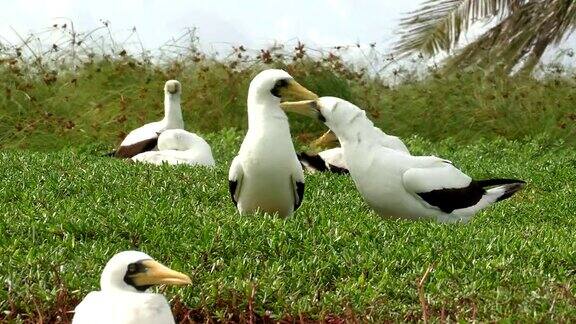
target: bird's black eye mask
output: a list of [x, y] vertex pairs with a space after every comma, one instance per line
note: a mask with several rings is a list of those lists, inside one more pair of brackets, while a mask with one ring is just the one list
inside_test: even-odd
[[280, 90], [283, 88], [287, 87], [289, 83], [289, 80], [287, 79], [281, 79], [277, 81], [276, 82], [273, 88], [270, 90], [271, 94], [278, 98], [281, 98]]
[[147, 267], [142, 262], [146, 260], [139, 260], [139, 261], [132, 263], [129, 264], [127, 268], [126, 273], [123, 279], [125, 283], [133, 287], [139, 291], [146, 291], [149, 287], [150, 289], [151, 285], [137, 286], [133, 279], [133, 276], [137, 275], [137, 274], [146, 272], [148, 270]]

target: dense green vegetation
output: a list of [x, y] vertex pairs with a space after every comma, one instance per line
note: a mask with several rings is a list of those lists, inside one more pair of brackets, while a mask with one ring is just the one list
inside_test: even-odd
[[[254, 316], [288, 320], [321, 319], [414, 321], [428, 318], [461, 320], [572, 321], [576, 318], [576, 245], [575, 241], [576, 123], [574, 80], [567, 75], [549, 74], [540, 80], [525, 76], [510, 77], [473, 69], [445, 76], [432, 71], [423, 80], [407, 70], [397, 70], [396, 85], [343, 62], [336, 52], [322, 57], [309, 57], [302, 46], [280, 57], [263, 51], [251, 62], [239, 46], [231, 59], [211, 58], [198, 52], [161, 63], [135, 58], [125, 52], [86, 57], [71, 64], [58, 65], [47, 59], [33, 60], [16, 50], [0, 53], [0, 282], [0, 321], [49, 322], [70, 318], [69, 312], [88, 291], [98, 288], [99, 273], [110, 256], [123, 249], [140, 249], [176, 269], [192, 275], [193, 286], [164, 291], [171, 299], [178, 319], [243, 321]], [[529, 185], [517, 195], [481, 213], [468, 225], [443, 225], [427, 222], [392, 221], [380, 218], [363, 203], [350, 178], [326, 174], [307, 175], [305, 203], [292, 218], [280, 219], [265, 214], [240, 218], [229, 199], [226, 180], [229, 163], [240, 145], [246, 126], [246, 93], [251, 77], [268, 66], [285, 68], [302, 84], [319, 94], [343, 97], [366, 109], [376, 124], [389, 133], [403, 137], [415, 154], [436, 154], [447, 158], [476, 178], [505, 177], [525, 179]], [[182, 82], [184, 116], [188, 129], [203, 134], [212, 146], [218, 166], [215, 170], [185, 167], [154, 167], [100, 157], [116, 145], [129, 130], [163, 116], [162, 83], [174, 77]], [[321, 124], [296, 116], [289, 116], [296, 145], [302, 148], [325, 129]]]
[[[0, 154], [0, 191], [0, 253], [3, 257], [0, 278], [10, 289], [0, 291], [0, 309], [26, 314], [48, 313], [55, 302], [62, 303], [55, 309], [70, 310], [77, 299], [98, 286], [99, 273], [107, 259], [117, 251], [132, 248], [141, 249], [174, 268], [189, 273], [193, 281], [193, 286], [165, 291], [170, 296], [178, 295], [186, 306], [221, 319], [247, 311], [250, 299], [257, 314], [268, 311], [276, 318], [289, 315], [317, 318], [331, 314], [381, 321], [388, 319], [420, 320], [423, 316], [417, 285], [428, 267], [434, 268], [422, 287], [431, 317], [438, 318], [493, 320], [507, 318], [520, 321], [565, 321], [576, 318], [574, 303], [576, 260], [574, 184], [576, 180], [576, 151], [563, 149], [563, 143], [544, 138], [527, 141], [491, 140], [463, 146], [453, 139], [433, 144], [421, 138], [408, 139], [409, 147], [417, 153], [434, 153], [451, 159], [465, 171], [476, 177], [506, 176], [524, 179], [530, 184], [520, 194], [481, 213], [467, 226], [444, 225], [427, 222], [392, 221], [381, 218], [367, 208], [348, 177], [322, 174], [307, 176], [305, 203], [292, 218], [280, 219], [263, 215], [239, 217], [228, 197], [226, 179], [228, 165], [242, 138], [240, 132], [224, 131], [207, 136], [219, 165], [215, 171], [188, 167], [149, 166], [95, 156], [100, 147], [49, 153], [6, 150]], [[58, 292], [67, 288], [67, 299]]]
[[[264, 68], [274, 66], [284, 67], [303, 84], [320, 95], [343, 97], [369, 111], [375, 122], [387, 132], [404, 137], [416, 134], [434, 141], [454, 136], [461, 143], [472, 142], [479, 138], [498, 138], [520, 139], [544, 133], [572, 144], [576, 143], [575, 83], [571, 79], [550, 77], [541, 81], [525, 77], [509, 77], [486, 75], [482, 72], [465, 72], [448, 76], [433, 75], [417, 83], [408, 73], [402, 85], [391, 87], [383, 80], [353, 72], [345, 67], [335, 68], [334, 63], [304, 59], [286, 64], [257, 64], [241, 69], [233, 69], [225, 62], [205, 59], [193, 64], [172, 63], [164, 67], [143, 63], [130, 58], [85, 63], [76, 71], [63, 71], [56, 75], [32, 75], [21, 71], [17, 63], [11, 64], [7, 61], [0, 65], [0, 140], [0, 147], [27, 148], [37, 150], [51, 150], [79, 144], [107, 143], [111, 148], [130, 130], [148, 121], [160, 119], [163, 113], [163, 83], [172, 77], [182, 81], [184, 116], [189, 129], [206, 133], [228, 128], [246, 129], [246, 94], [250, 78]], [[323, 130], [323, 126], [293, 115], [293, 133], [305, 141]]]

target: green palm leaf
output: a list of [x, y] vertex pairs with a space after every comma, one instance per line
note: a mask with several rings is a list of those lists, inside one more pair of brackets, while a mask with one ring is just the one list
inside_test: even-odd
[[[474, 64], [489, 67], [500, 66], [509, 72], [519, 65], [523, 71], [531, 71], [538, 62], [548, 46], [559, 43], [576, 29], [576, 3], [572, 0], [428, 0], [417, 10], [408, 14], [400, 24], [402, 37], [394, 48], [394, 53], [400, 57], [418, 53], [433, 56], [443, 52], [454, 53], [446, 60], [445, 69], [450, 70]], [[480, 21], [488, 21], [497, 18], [497, 24], [460, 50], [455, 49], [471, 26]]]

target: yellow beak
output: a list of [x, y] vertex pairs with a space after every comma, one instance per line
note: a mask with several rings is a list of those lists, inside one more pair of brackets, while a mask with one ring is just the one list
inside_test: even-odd
[[336, 135], [330, 130], [329, 130], [309, 145], [313, 148], [316, 149], [330, 148], [337, 147], [339, 143], [339, 141]]
[[284, 87], [279, 90], [281, 98], [289, 97], [298, 100], [313, 100], [318, 99], [318, 96], [301, 85], [297, 82], [292, 79], [288, 81], [288, 85]]
[[182, 285], [191, 284], [191, 279], [187, 275], [173, 270], [153, 260], [146, 260], [141, 263], [146, 267], [147, 271], [135, 275], [131, 278], [137, 286], [143, 286], [163, 284], [174, 285]]
[[317, 104], [316, 100], [302, 100], [304, 101], [290, 102], [284, 102], [280, 104], [282, 109], [287, 112], [292, 112], [314, 118], [315, 119], [319, 119], [324, 122], [325, 120], [320, 111]]

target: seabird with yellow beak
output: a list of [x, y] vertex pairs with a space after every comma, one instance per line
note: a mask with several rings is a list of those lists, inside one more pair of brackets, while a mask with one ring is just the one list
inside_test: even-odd
[[480, 210], [511, 196], [525, 185], [525, 181], [513, 179], [496, 179], [474, 180], [453, 165], [450, 161], [434, 156], [413, 156], [408, 151], [386, 145], [384, 134], [367, 117], [365, 111], [343, 99], [331, 97], [323, 97], [315, 100], [287, 103], [282, 104], [284, 109], [310, 116], [322, 121], [335, 133], [341, 143], [346, 164], [357, 188], [369, 205], [380, 215], [393, 218], [420, 219], [431, 219], [441, 222], [467, 222]]
[[304, 175], [293, 145], [287, 116], [280, 106], [281, 100], [292, 99], [301, 100], [318, 98], [318, 96], [297, 83], [286, 71], [275, 69], [270, 69], [259, 73], [250, 83], [248, 94], [248, 130], [238, 154], [232, 162], [229, 173], [229, 188], [232, 200], [241, 214], [260, 212], [278, 215], [282, 217], [290, 216], [302, 203], [304, 192]]
[[174, 323], [174, 319], [169, 305], [165, 297], [160, 294], [146, 292], [150, 287], [161, 284], [172, 285], [182, 285], [191, 284], [190, 278], [186, 275], [170, 269], [154, 260], [147, 254], [136, 251], [123, 251], [113, 256], [106, 265], [102, 273], [100, 282], [101, 290], [90, 292], [74, 310], [73, 324], [112, 323], [120, 324], [135, 323], [143, 324], [162, 323]]

